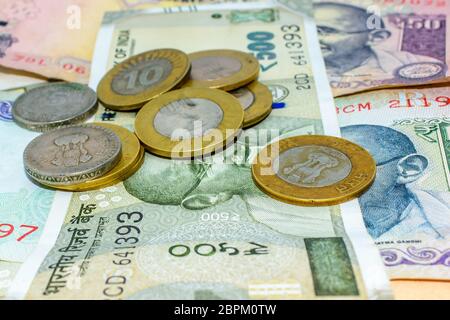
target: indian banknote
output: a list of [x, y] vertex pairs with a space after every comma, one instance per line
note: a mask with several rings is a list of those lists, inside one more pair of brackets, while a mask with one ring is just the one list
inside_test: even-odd
[[371, 152], [377, 163], [377, 176], [374, 185], [359, 199], [366, 227], [378, 246], [391, 278], [398, 279], [450, 279], [450, 176], [449, 172], [450, 156], [450, 102], [449, 87], [434, 87], [375, 91], [336, 99], [337, 110], [343, 136], [360, 144]]
[[[317, 23], [321, 47], [329, 79], [334, 95], [339, 96], [384, 87], [406, 86], [449, 81], [450, 43], [448, 36], [450, 32], [450, 0], [414, 1], [384, 1], [380, 0], [322, 1], [314, 1], [314, 15]], [[280, 3], [298, 11], [302, 11], [305, 0], [279, 0]]]
[[2, 91], [22, 88], [37, 84], [46, 82], [47, 80], [46, 78], [42, 77], [26, 72], [8, 68], [2, 67], [0, 65], [0, 90]]
[[[44, 299], [260, 299], [338, 298], [353, 299], [390, 297], [389, 284], [377, 250], [364, 228], [359, 207], [355, 201], [344, 206], [304, 208], [278, 202], [266, 196], [252, 182], [250, 167], [255, 154], [269, 142], [292, 135], [318, 133], [339, 134], [331, 93], [328, 86], [317, 86], [326, 80], [323, 61], [316, 58], [320, 50], [315, 34], [315, 23], [284, 10], [262, 5], [257, 8], [233, 5], [215, 7], [212, 11], [198, 6], [193, 12], [153, 15], [148, 11], [106, 14], [97, 44], [91, 86], [95, 87], [100, 77], [116, 63], [131, 55], [158, 47], [175, 47], [188, 52], [219, 47], [227, 38], [227, 47], [251, 52], [251, 48], [270, 47], [273, 60], [261, 61], [261, 80], [271, 88], [278, 108], [264, 121], [251, 130], [243, 132], [237, 143], [212, 157], [190, 161], [163, 159], [147, 153], [141, 170], [123, 183], [101, 190], [70, 194], [57, 193], [57, 197], [67, 195], [67, 208], [57, 216], [64, 221], [60, 228], [46, 227], [54, 241], [52, 247], [46, 244], [22, 266], [9, 293], [10, 298]], [[96, 121], [106, 121], [133, 129], [134, 113], [117, 113], [101, 108], [96, 116]], [[300, 44], [301, 52], [291, 59], [287, 43], [292, 41]]]
[[[29, 71], [50, 78], [55, 78], [84, 83], [88, 83], [91, 61], [97, 32], [104, 12], [116, 10], [132, 10], [151, 7], [167, 8], [188, 5], [184, 1], [150, 0], [139, 1], [133, 0], [61, 0], [57, 1], [47, 0], [0, 0], [0, 64], [6, 67]], [[212, 3], [220, 1], [190, 1]], [[227, 0], [232, 2], [238, 0]]]
[[27, 179], [22, 166], [22, 151], [25, 147], [37, 134], [18, 127], [13, 121], [11, 111], [13, 102], [25, 89], [6, 91], [0, 91], [0, 131], [3, 137], [2, 144], [0, 174], [1, 178], [0, 187], [0, 299], [5, 295], [19, 267], [34, 250], [41, 235], [53, 202], [54, 192], [37, 187]]

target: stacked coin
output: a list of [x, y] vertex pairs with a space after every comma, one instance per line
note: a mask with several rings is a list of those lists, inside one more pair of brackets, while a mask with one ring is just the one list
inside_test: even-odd
[[238, 134], [241, 128], [246, 128], [263, 120], [271, 112], [272, 98], [270, 90], [262, 84], [256, 81], [260, 67], [258, 60], [249, 54], [233, 50], [210, 50], [192, 53], [188, 55], [177, 49], [159, 49], [142, 53], [132, 57], [117, 65], [106, 74], [100, 82], [97, 89], [99, 100], [108, 108], [119, 111], [140, 110], [136, 119], [136, 133], [144, 146], [148, 151], [164, 157], [179, 158], [187, 158], [200, 156], [218, 151], [229, 144]]
[[82, 191], [101, 188], [113, 185], [129, 177], [139, 168], [143, 161], [144, 153], [139, 141], [133, 133], [126, 129], [119, 126], [100, 123], [88, 124], [62, 127], [42, 134], [30, 142], [25, 150], [23, 159], [26, 173], [32, 179], [41, 185], [56, 189], [72, 191]]

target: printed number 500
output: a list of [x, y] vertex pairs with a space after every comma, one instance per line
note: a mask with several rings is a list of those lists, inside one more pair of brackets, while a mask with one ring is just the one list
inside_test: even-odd
[[[11, 235], [12, 235], [15, 230], [15, 228], [12, 224], [2, 223], [4, 224], [0, 224], [0, 239], [5, 238]], [[36, 231], [38, 228], [37, 226], [25, 225], [20, 225], [19, 228], [24, 229], [24, 233], [21, 234], [21, 235], [15, 240], [19, 242], [21, 241], [26, 237]]]

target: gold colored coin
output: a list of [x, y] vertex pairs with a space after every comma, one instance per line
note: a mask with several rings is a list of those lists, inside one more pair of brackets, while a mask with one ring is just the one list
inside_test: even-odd
[[309, 136], [297, 136], [281, 140], [268, 146], [259, 153], [252, 167], [252, 175], [256, 184], [263, 192], [276, 199], [288, 203], [305, 206], [325, 206], [338, 204], [356, 198], [367, 190], [374, 181], [376, 173], [376, 163], [370, 154], [362, 147], [344, 139], [328, 136], [311, 135]]
[[243, 123], [244, 113], [239, 101], [230, 94], [220, 90], [204, 88], [184, 88], [169, 92], [147, 103], [137, 114], [135, 124], [136, 135], [148, 151], [164, 157], [177, 158], [191, 158], [213, 153], [220, 150], [233, 141], [240, 131]]
[[189, 58], [191, 62], [191, 70], [188, 79], [183, 87], [196, 87], [220, 89], [228, 91], [236, 89], [245, 85], [257, 79], [260, 67], [258, 60], [250, 54], [234, 50], [207, 50], [189, 54]]
[[264, 119], [271, 113], [272, 109], [272, 95], [270, 90], [264, 85], [256, 81], [254, 81], [248, 85], [229, 92], [231, 94], [238, 99], [242, 106], [244, 110], [244, 121], [243, 128], [247, 128], [254, 125], [258, 123]]
[[134, 170], [135, 166], [143, 155], [144, 151], [140, 144], [140, 142], [135, 134], [124, 128], [116, 125], [101, 123], [93, 123], [96, 125], [108, 128], [114, 132], [120, 139], [122, 143], [122, 157], [116, 166], [106, 174], [96, 179], [73, 185], [55, 186], [51, 184], [43, 184], [46, 186], [60, 190], [73, 191], [84, 191], [97, 189], [116, 184], [121, 181]]
[[102, 104], [111, 109], [119, 111], [126, 111], [138, 109], [144, 104], [154, 98], [172, 89], [185, 79], [190, 69], [190, 64], [188, 56], [182, 51], [174, 49], [159, 49], [146, 52], [133, 56], [112, 68], [102, 79], [97, 88], [98, 97]]

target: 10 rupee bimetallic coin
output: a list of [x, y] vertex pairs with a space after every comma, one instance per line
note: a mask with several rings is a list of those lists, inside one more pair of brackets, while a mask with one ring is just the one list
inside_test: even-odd
[[365, 149], [344, 139], [328, 136], [310, 135], [312, 136], [297, 136], [281, 140], [268, 146], [259, 153], [252, 167], [252, 175], [255, 182], [260, 189], [270, 196], [278, 200], [293, 204], [308, 206], [324, 206], [338, 204], [356, 198], [369, 188], [375, 178], [376, 170], [375, 161]]
[[272, 109], [272, 95], [270, 90], [264, 85], [256, 81], [254, 81], [248, 85], [229, 92], [231, 94], [238, 99], [241, 105], [244, 110], [244, 121], [243, 128], [247, 128], [256, 124], [263, 120], [271, 113]]
[[96, 111], [98, 106], [96, 93], [86, 85], [75, 83], [51, 83], [34, 88], [24, 93], [15, 100], [12, 110], [13, 118], [17, 124], [25, 128], [36, 131], [48, 131], [66, 125], [72, 125], [80, 123], [92, 116]]
[[61, 185], [70, 185], [79, 183], [97, 178], [103, 175], [109, 171], [118, 163], [121, 158], [121, 143], [120, 139], [112, 130], [102, 127], [89, 124], [60, 128], [43, 134], [32, 140], [25, 149], [23, 158], [26, 173], [33, 179], [42, 184]]
[[190, 69], [189, 57], [182, 51], [174, 49], [159, 49], [146, 52], [133, 56], [117, 65], [104, 76], [97, 87], [97, 91], [99, 99], [105, 106], [113, 110], [124, 111], [139, 109], [144, 104], [154, 98], [172, 89], [185, 79]]
[[239, 101], [230, 94], [221, 90], [202, 88], [185, 88], [167, 93], [147, 103], [137, 114], [135, 125], [136, 134], [147, 150], [160, 156], [174, 158], [188, 158], [197, 157], [221, 150], [232, 141], [239, 133], [243, 123], [244, 113]]
[[234, 50], [209, 50], [205, 51], [201, 51], [189, 54], [189, 58], [191, 62], [191, 69], [189, 77], [183, 87], [197, 87], [221, 89], [227, 91], [239, 88], [258, 78], [260, 66], [258, 60], [250, 54]]
[[92, 123], [92, 124], [109, 129], [115, 133], [120, 138], [122, 146], [122, 153], [121, 158], [117, 165], [112, 169], [102, 176], [88, 181], [75, 184], [54, 186], [50, 183], [46, 183], [45, 185], [52, 188], [69, 191], [85, 191], [103, 188], [116, 184], [126, 178], [137, 170], [136, 165], [143, 162], [142, 161], [144, 150], [141, 146], [139, 141], [135, 134], [127, 129], [117, 125], [102, 123]]

